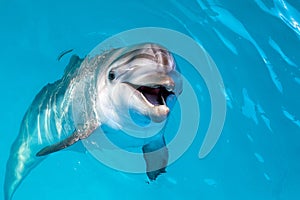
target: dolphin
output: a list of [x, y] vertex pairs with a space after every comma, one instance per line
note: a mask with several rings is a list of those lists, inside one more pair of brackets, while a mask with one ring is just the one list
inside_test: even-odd
[[[171, 107], [167, 105], [167, 99], [172, 96], [178, 97], [182, 91], [182, 80], [180, 74], [177, 70], [175, 61], [171, 53], [161, 46], [153, 43], [144, 43], [127, 47], [112, 49], [103, 52], [83, 59], [76, 55], [72, 55], [61, 79], [51, 84], [46, 85], [36, 96], [23, 118], [18, 136], [12, 145], [9, 158], [7, 162], [4, 189], [4, 200], [11, 200], [16, 190], [24, 179], [30, 172], [35, 167], [50, 154], [68, 147], [79, 141], [88, 137], [100, 127], [110, 127], [110, 130], [124, 130], [137, 132], [142, 135], [149, 129], [165, 126]], [[142, 139], [141, 147], [146, 164], [146, 172], [150, 180], [155, 180], [159, 174], [164, 173], [168, 160], [168, 153], [163, 132], [161, 131], [156, 136], [146, 140]], [[152, 123], [139, 130], [135, 129], [128, 110], [133, 111], [141, 116], [149, 119]]]

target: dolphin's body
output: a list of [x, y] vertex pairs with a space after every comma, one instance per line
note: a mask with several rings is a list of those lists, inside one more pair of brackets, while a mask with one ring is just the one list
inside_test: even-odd
[[[149, 118], [154, 126], [162, 126], [169, 113], [169, 109], [165, 102], [170, 95], [178, 96], [182, 90], [182, 84], [181, 79], [175, 68], [175, 62], [171, 54], [161, 46], [149, 43], [129, 47], [110, 50], [91, 58], [81, 59], [77, 56], [72, 56], [62, 78], [54, 83], [46, 85], [37, 95], [23, 118], [19, 134], [12, 146], [7, 164], [4, 189], [5, 200], [10, 200], [17, 188], [30, 171], [44, 159], [46, 155], [60, 150], [69, 146], [82, 139], [86, 138], [102, 125], [118, 130], [125, 128], [129, 132], [132, 122], [128, 114], [128, 109], [133, 110], [143, 116]], [[149, 140], [145, 140], [141, 147], [144, 153], [147, 169], [147, 174], [150, 180], [155, 180], [160, 173], [164, 172], [167, 164], [168, 154], [163, 134], [159, 134]], [[146, 153], [155, 151], [161, 149], [159, 154], [147, 155]], [[145, 128], [152, 129], [151, 124]]]

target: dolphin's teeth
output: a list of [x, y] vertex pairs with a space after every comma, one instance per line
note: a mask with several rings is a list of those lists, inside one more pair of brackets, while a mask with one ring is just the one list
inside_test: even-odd
[[168, 86], [166, 87], [165, 87], [168, 92], [172, 92], [173, 91], [173, 87], [169, 86]]
[[172, 84], [166, 84], [168, 85], [163, 85], [164, 88], [169, 92], [173, 92], [174, 88], [174, 85]]
[[166, 105], [165, 99], [161, 96], [161, 98], [163, 105]]

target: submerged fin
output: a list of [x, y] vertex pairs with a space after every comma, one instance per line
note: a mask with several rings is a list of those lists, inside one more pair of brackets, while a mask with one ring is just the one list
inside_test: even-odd
[[78, 141], [82, 139], [87, 138], [98, 126], [97, 124], [93, 124], [93, 125], [86, 129], [85, 131], [75, 130], [72, 135], [71, 135], [65, 139], [59, 142], [49, 146], [47, 146], [42, 149], [37, 153], [36, 154], [37, 157], [48, 155], [48, 154], [56, 152], [70, 146], [74, 144]]
[[62, 141], [52, 145], [44, 147], [44, 148], [39, 151], [36, 155], [37, 156], [44, 156], [49, 154], [52, 153], [56, 152], [74, 144], [75, 143], [79, 140], [80, 140], [80, 135], [76, 132], [78, 131], [74, 131], [74, 133], [70, 136]]
[[166, 173], [166, 168], [168, 161], [168, 150], [165, 143], [164, 137], [162, 137], [158, 139], [149, 143], [149, 144], [144, 145], [142, 149], [144, 154], [144, 158], [146, 162], [146, 166], [147, 174], [148, 178], [152, 181], [157, 179], [156, 178], [162, 173]]

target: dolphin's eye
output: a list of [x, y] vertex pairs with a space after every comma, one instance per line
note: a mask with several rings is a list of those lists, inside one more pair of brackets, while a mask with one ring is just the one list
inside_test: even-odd
[[108, 79], [112, 81], [113, 80], [115, 79], [115, 75], [114, 71], [110, 71], [108, 75]]

